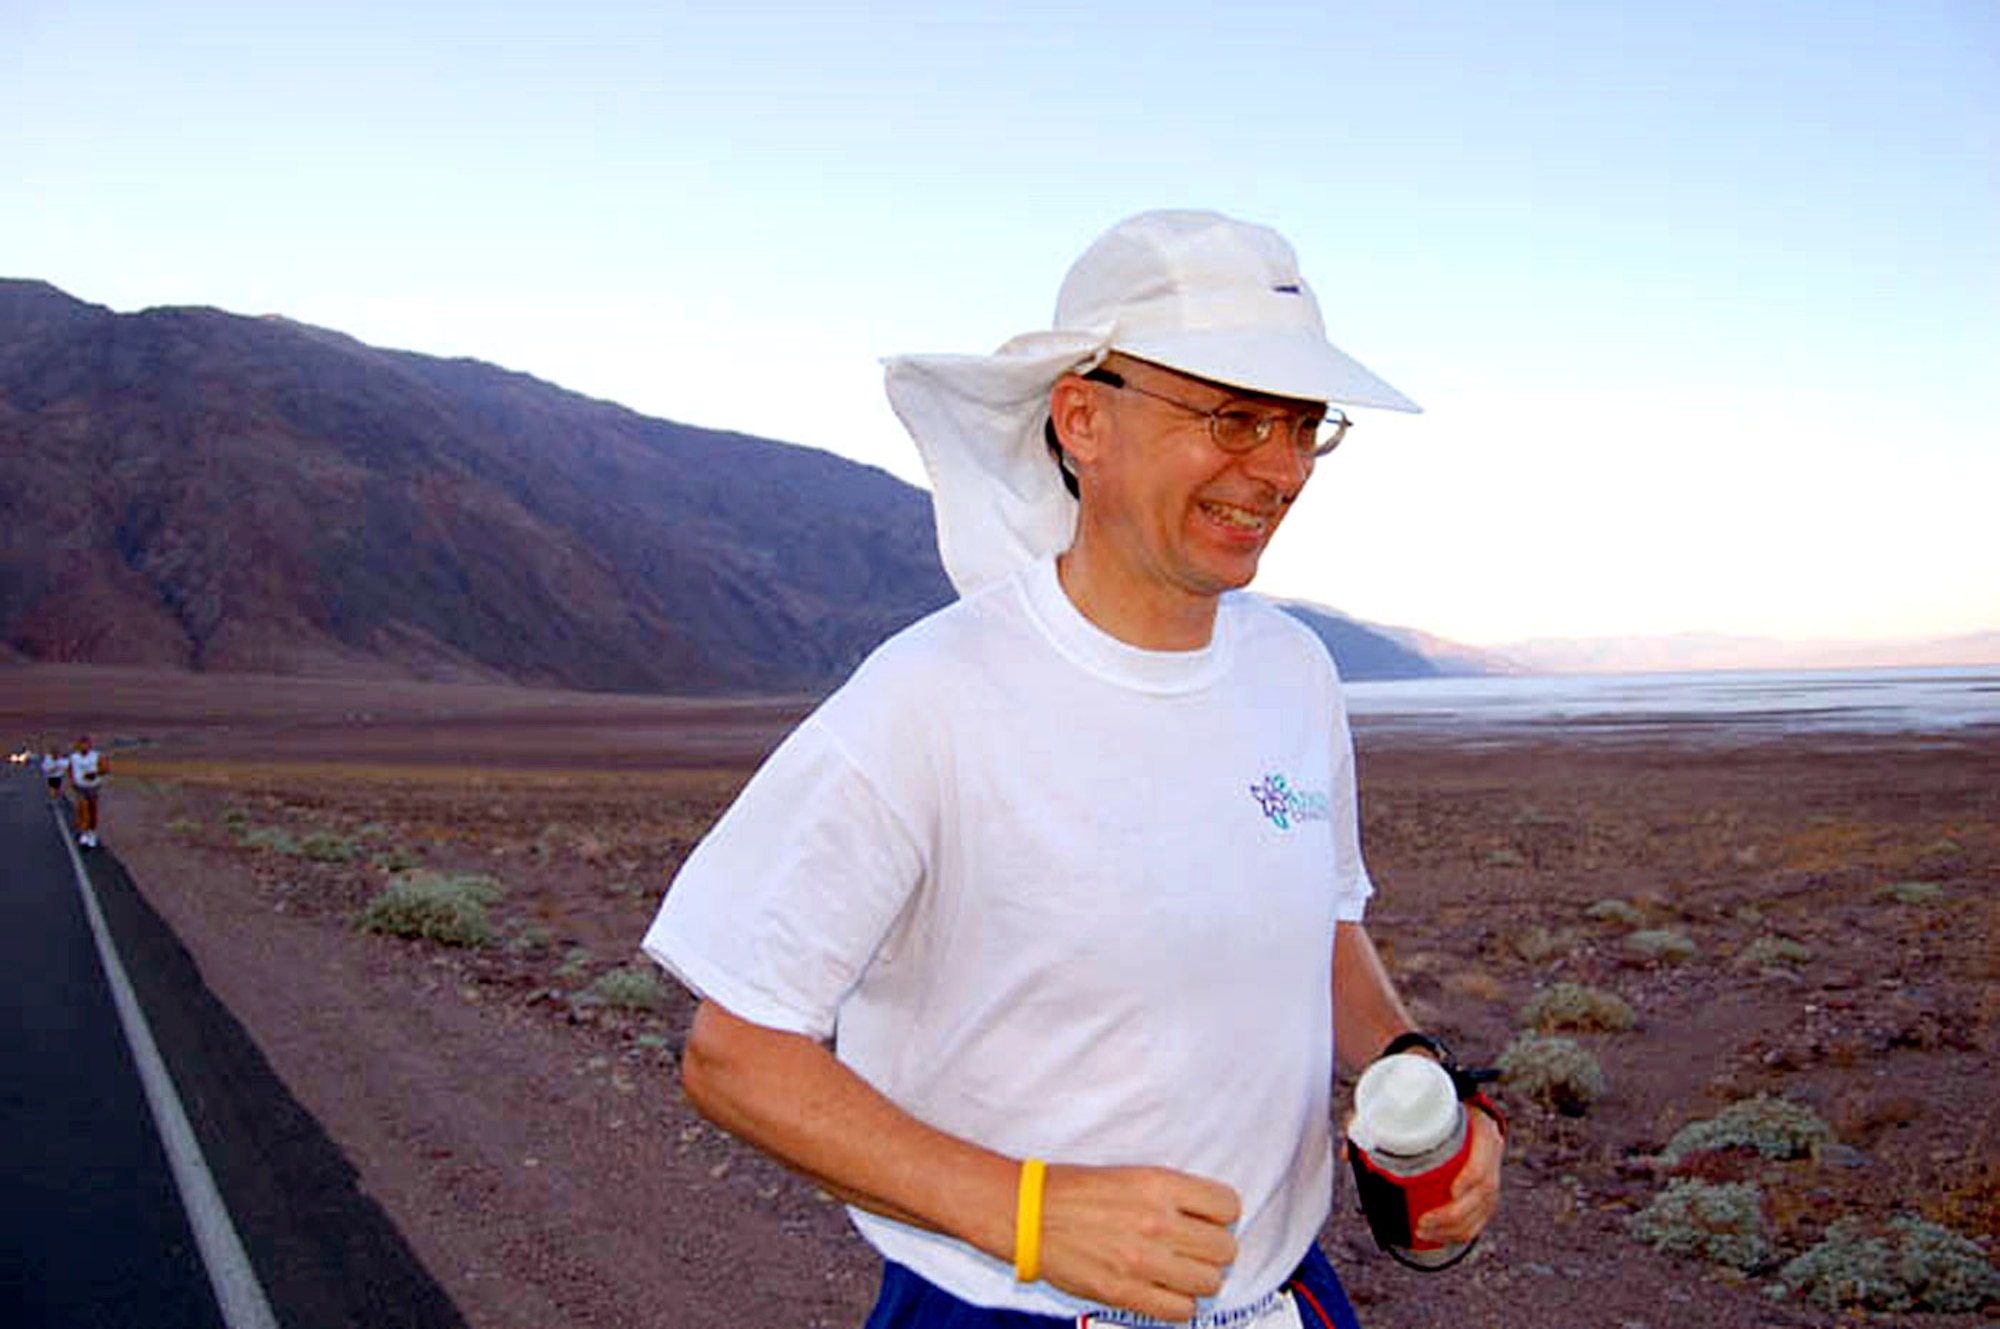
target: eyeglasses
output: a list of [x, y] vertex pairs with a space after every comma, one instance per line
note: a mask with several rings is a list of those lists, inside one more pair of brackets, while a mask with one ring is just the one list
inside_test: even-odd
[[1150, 389], [1126, 382], [1122, 375], [1110, 369], [1097, 368], [1080, 375], [1087, 380], [1144, 395], [1205, 419], [1214, 444], [1227, 454], [1240, 455], [1251, 453], [1268, 443], [1289, 422], [1294, 450], [1302, 459], [1319, 459], [1333, 452], [1352, 425], [1350, 419], [1338, 408], [1331, 408], [1322, 416], [1288, 417], [1229, 402], [1210, 411]]

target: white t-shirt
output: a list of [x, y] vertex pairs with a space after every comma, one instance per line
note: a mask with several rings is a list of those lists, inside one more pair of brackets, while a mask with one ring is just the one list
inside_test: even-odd
[[45, 753], [41, 760], [43, 774], [47, 779], [59, 780], [65, 777], [69, 769], [69, 759], [67, 755], [55, 753]]
[[[1335, 669], [1317, 637], [1252, 596], [1224, 596], [1210, 646], [1188, 654], [1139, 651], [1101, 632], [1071, 605], [1046, 560], [898, 633], [783, 743], [684, 865], [643, 942], [646, 951], [698, 993], [754, 1023], [833, 1040], [839, 1058], [917, 1119], [995, 1150], [1059, 1163], [1159, 1165], [1225, 1181], [1242, 1197], [1238, 1258], [1211, 1309], [1234, 1309], [1277, 1287], [1307, 1250], [1330, 1208], [1331, 962], [1336, 920], [1358, 919], [1371, 889], [1358, 848], [1351, 739]], [[971, 1302], [1067, 1316], [1094, 1309], [1045, 1284], [1017, 1285], [1010, 1266], [956, 1240], [855, 1210], [854, 1222], [879, 1252]]]
[[73, 753], [68, 760], [73, 782], [82, 789], [94, 789], [101, 783], [100, 754], [96, 749], [86, 752]]

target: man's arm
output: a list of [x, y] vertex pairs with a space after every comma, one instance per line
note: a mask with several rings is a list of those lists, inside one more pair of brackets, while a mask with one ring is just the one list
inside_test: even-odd
[[[869, 1212], [959, 1238], [1001, 1261], [1014, 1261], [1015, 1209], [1020, 1162], [927, 1125], [898, 1107], [811, 1038], [758, 1026], [707, 1000], [698, 1008], [682, 1059], [683, 1082], [690, 1099], [707, 1118]], [[1099, 1168], [1050, 1164], [1046, 1173], [1040, 1251], [1041, 1278], [1069, 1293], [1160, 1319], [1185, 1320], [1196, 1311], [1195, 1298], [1215, 1294], [1237, 1247], [1229, 1228], [1240, 1215], [1234, 1190], [1217, 1182], [1162, 1168]]]
[[[1355, 1073], [1365, 1068], [1397, 1035], [1415, 1030], [1415, 1025], [1404, 1006], [1363, 924], [1343, 921], [1337, 925], [1334, 960], [1334, 1036], [1341, 1067]], [[1498, 1206], [1504, 1138], [1496, 1121], [1482, 1111], [1467, 1114], [1474, 1141], [1468, 1164], [1455, 1183], [1450, 1201], [1421, 1219], [1415, 1235], [1424, 1241], [1453, 1244], [1469, 1240], [1489, 1223]]]
[[1334, 1032], [1341, 1070], [1356, 1074], [1366, 1068], [1395, 1037], [1416, 1028], [1397, 992], [1363, 923], [1343, 921], [1337, 925], [1334, 961]]

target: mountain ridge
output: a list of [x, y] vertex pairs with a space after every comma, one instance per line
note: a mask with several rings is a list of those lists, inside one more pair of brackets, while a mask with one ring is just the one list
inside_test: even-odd
[[11, 548], [0, 582], [0, 633], [22, 657], [304, 673], [358, 670], [632, 690], [780, 690], [823, 686], [890, 629], [950, 598], [929, 537], [928, 496], [881, 473], [815, 450], [654, 420], [485, 363], [382, 350], [309, 325], [180, 305], [118, 316], [33, 283], [0, 294], [0, 506]]

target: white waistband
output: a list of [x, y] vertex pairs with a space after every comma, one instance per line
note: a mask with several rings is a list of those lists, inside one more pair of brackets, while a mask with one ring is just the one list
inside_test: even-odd
[[1163, 1321], [1132, 1312], [1111, 1310], [1088, 1313], [1077, 1318], [1078, 1329], [1171, 1329], [1280, 1329], [1287, 1329], [1301, 1324], [1290, 1292], [1280, 1289], [1271, 1292], [1254, 1302], [1240, 1307], [1199, 1313], [1187, 1321]]

